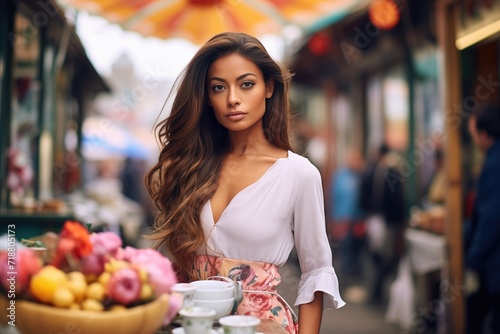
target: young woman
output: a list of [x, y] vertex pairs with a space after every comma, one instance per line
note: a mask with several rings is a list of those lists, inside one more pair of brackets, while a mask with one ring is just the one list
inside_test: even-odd
[[[298, 333], [299, 324], [302, 333], [319, 333], [323, 309], [345, 305], [339, 294], [337, 277], [332, 266], [332, 256], [325, 230], [324, 206], [320, 173], [308, 160], [293, 152], [289, 138], [290, 116], [288, 94], [291, 74], [274, 61], [256, 38], [240, 33], [221, 33], [202, 46], [187, 66], [182, 76], [169, 117], [158, 125], [159, 142], [163, 145], [158, 162], [146, 176], [146, 185], [159, 210], [152, 237], [159, 247], [163, 246], [184, 279], [190, 281], [220, 275], [242, 282], [245, 293], [243, 302], [238, 306], [237, 314], [248, 314], [261, 318], [273, 318], [290, 333]], [[281, 280], [278, 270], [286, 261], [294, 245], [297, 251], [302, 273], [298, 289], [299, 319], [288, 305], [274, 290]]]

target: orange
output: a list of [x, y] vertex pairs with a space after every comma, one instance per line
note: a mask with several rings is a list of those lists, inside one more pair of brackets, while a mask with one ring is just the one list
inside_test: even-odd
[[32, 278], [30, 282], [30, 290], [34, 297], [38, 300], [45, 303], [51, 303], [55, 291], [58, 287], [62, 287], [66, 286], [68, 280], [65, 273], [61, 270], [51, 265], [43, 267], [37, 274], [35, 274]]
[[30, 290], [33, 296], [38, 300], [45, 303], [51, 303], [53, 295], [56, 290], [60, 285], [58, 281], [51, 278], [51, 277], [43, 275], [34, 275], [30, 282]]

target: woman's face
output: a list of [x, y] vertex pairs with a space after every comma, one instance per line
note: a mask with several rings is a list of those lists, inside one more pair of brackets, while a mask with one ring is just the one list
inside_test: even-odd
[[253, 62], [238, 54], [231, 54], [222, 57], [213, 62], [208, 70], [207, 81], [208, 95], [209, 103], [212, 107], [216, 118], [224, 127], [231, 131], [240, 131], [249, 129], [256, 126], [262, 127], [262, 118], [266, 110], [266, 98], [270, 98], [273, 93], [274, 83], [271, 79], [267, 84], [264, 80], [263, 74], [260, 70]]

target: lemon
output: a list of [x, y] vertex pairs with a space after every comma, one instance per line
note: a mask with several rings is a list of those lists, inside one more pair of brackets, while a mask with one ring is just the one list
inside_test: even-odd
[[81, 301], [86, 297], [87, 287], [87, 283], [85, 279], [81, 280], [79, 279], [69, 280], [67, 287], [68, 285], [68, 288], [73, 294], [76, 301]]
[[106, 263], [105, 264], [105, 271], [111, 273], [113, 273], [121, 269], [128, 268], [130, 267], [130, 264], [127, 262], [122, 260], [110, 259], [110, 261]]
[[114, 305], [110, 307], [109, 311], [124, 311], [128, 309], [125, 306], [121, 305]]
[[99, 276], [97, 281], [100, 283], [104, 286], [106, 286], [109, 281], [111, 277], [111, 273], [109, 272], [104, 272], [100, 275]]
[[141, 282], [144, 283], [148, 282], [149, 275], [147, 271], [144, 269], [140, 269], [142, 268], [138, 269], [138, 272]]
[[57, 307], [65, 308], [68, 307], [74, 303], [75, 298], [72, 292], [68, 288], [64, 287], [60, 287], [55, 290], [55, 291], [52, 297], [52, 304]]
[[147, 284], [142, 284], [140, 295], [140, 300], [142, 301], [146, 301], [152, 299], [154, 294], [154, 291], [151, 285], [146, 283]]
[[86, 281], [86, 277], [85, 276], [82, 272], [74, 271], [69, 273], [68, 272], [67, 276], [69, 280], [73, 280]]
[[106, 292], [105, 288], [102, 284], [98, 282], [95, 282], [90, 284], [87, 288], [86, 293], [87, 298], [96, 300], [101, 301], [103, 300], [106, 294]]
[[86, 299], [81, 303], [82, 310], [93, 311], [99, 312], [104, 310], [104, 306], [103, 305], [100, 301], [93, 299]]

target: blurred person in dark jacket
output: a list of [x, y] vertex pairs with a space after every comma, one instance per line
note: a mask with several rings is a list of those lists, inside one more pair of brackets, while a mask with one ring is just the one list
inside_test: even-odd
[[384, 288], [386, 281], [396, 270], [402, 250], [402, 235], [405, 217], [404, 213], [403, 178], [398, 168], [399, 158], [386, 144], [382, 144], [375, 159], [368, 167], [363, 174], [361, 182], [360, 206], [367, 215], [366, 220], [368, 236], [368, 245], [375, 272], [371, 289], [371, 302], [378, 303], [382, 302]]
[[143, 161], [132, 157], [127, 157], [120, 175], [120, 177], [122, 184], [122, 191], [125, 196], [130, 199], [138, 203], [142, 203], [144, 196], [145, 198], [146, 191], [143, 185], [143, 180], [145, 172], [145, 169]]
[[474, 143], [479, 149], [485, 153], [485, 159], [477, 181], [476, 197], [473, 211], [471, 232], [466, 236], [465, 245], [465, 276], [464, 285], [465, 291], [468, 295], [467, 302], [467, 333], [481, 333], [487, 315], [491, 312], [491, 331], [496, 334], [500, 333], [500, 105], [486, 105], [480, 109], [469, 118], [468, 129]]

